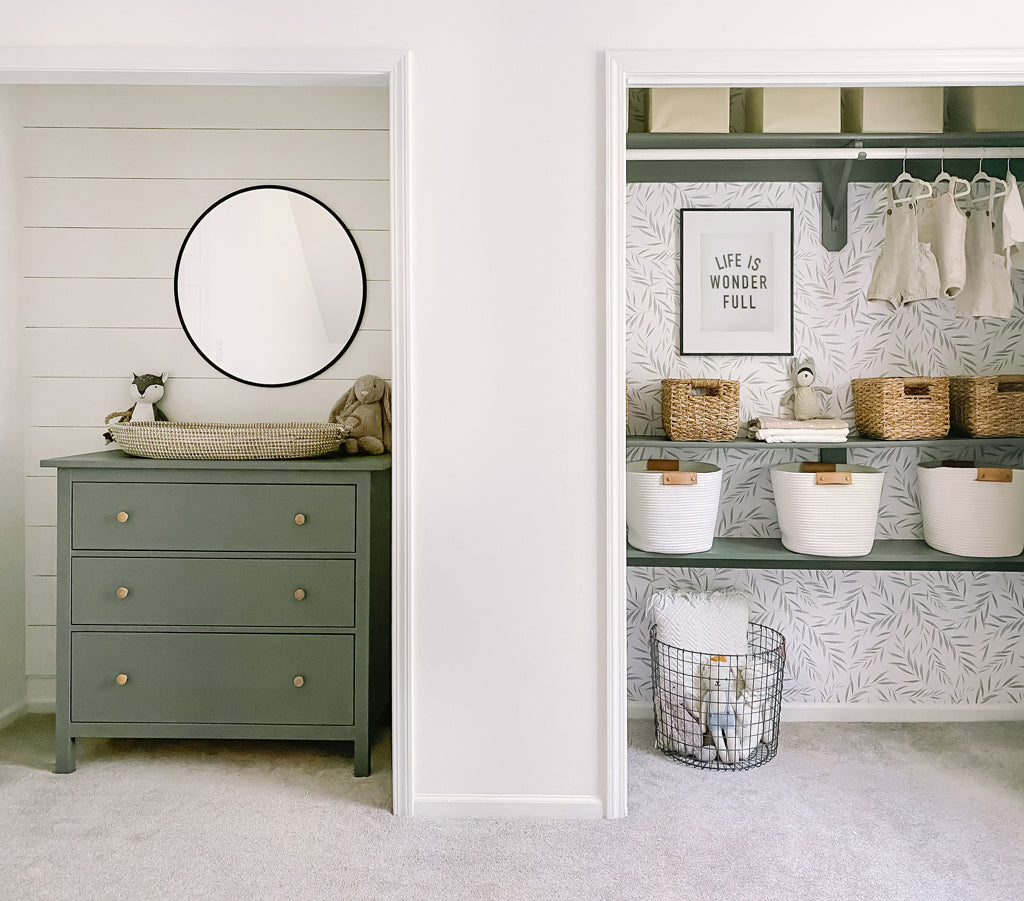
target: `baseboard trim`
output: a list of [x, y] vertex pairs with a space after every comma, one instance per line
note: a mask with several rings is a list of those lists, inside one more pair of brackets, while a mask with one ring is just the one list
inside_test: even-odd
[[[894, 703], [811, 704], [791, 703], [783, 704], [781, 716], [783, 722], [960, 722], [1014, 720], [1024, 720], [1024, 704], [1001, 703], [997, 704], [928, 704]], [[649, 701], [629, 701], [628, 714], [631, 719], [653, 719], [653, 704]]]
[[28, 676], [26, 680], [27, 712], [34, 713], [53, 713], [55, 709], [55, 703], [56, 681], [54, 676]]
[[600, 798], [593, 796], [551, 795], [428, 794], [415, 794], [413, 816], [422, 817], [466, 818], [544, 818], [599, 819], [604, 816], [604, 809]]
[[16, 703], [0, 711], [0, 730], [20, 718], [24, 713], [28, 712], [26, 704], [20, 703]]

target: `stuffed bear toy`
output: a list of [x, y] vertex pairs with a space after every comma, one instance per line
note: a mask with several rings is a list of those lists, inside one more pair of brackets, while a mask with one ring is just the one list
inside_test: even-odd
[[381, 378], [371, 375], [364, 375], [357, 379], [354, 385], [336, 402], [329, 415], [329, 421], [337, 423], [347, 428], [349, 432], [344, 442], [344, 448], [349, 453], [381, 454], [391, 450], [391, 386]]
[[[125, 411], [114, 412], [105, 417], [105, 426], [114, 421], [119, 423], [130, 422], [145, 422], [168, 421], [168, 418], [156, 404], [164, 395], [167, 373], [165, 372], [159, 375], [151, 374], [138, 375], [133, 373], [133, 379], [130, 390], [134, 403]], [[114, 440], [111, 434], [108, 430], [103, 436], [108, 444]]]

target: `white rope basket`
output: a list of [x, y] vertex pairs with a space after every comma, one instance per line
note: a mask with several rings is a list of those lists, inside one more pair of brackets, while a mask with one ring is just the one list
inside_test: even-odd
[[126, 454], [150, 458], [173, 459], [238, 460], [292, 459], [321, 456], [337, 451], [348, 430], [339, 424], [310, 422], [256, 423], [239, 424], [187, 422], [110, 423], [109, 431], [117, 443]]
[[771, 467], [771, 478], [783, 545], [792, 552], [823, 556], [862, 556], [870, 553], [873, 544], [884, 474], [877, 469], [853, 464], [836, 464], [833, 472], [801, 471], [802, 463], [786, 463]]
[[672, 471], [648, 470], [646, 461], [627, 464], [627, 536], [629, 544], [640, 550], [659, 553], [690, 553], [706, 551], [712, 547], [719, 506], [722, 472], [718, 467], [705, 463], [682, 461]]
[[1003, 557], [1020, 555], [1024, 548], [1024, 470], [1005, 468], [950, 467], [938, 462], [918, 464], [918, 483], [926, 543], [937, 550], [956, 555], [978, 557]]

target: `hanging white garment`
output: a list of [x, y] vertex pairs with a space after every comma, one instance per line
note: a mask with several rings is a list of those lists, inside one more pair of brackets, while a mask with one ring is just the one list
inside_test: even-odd
[[1002, 213], [998, 220], [994, 236], [995, 248], [1008, 254], [1012, 268], [1024, 268], [1024, 205], [1016, 178], [1012, 173], [1008, 173], [1006, 180], [1008, 192], [1002, 203]]
[[966, 278], [966, 264], [965, 241], [967, 219], [957, 206], [952, 193], [946, 192], [917, 202], [917, 215], [918, 237], [921, 242], [928, 245], [937, 262], [940, 286], [940, 297], [954, 298], [962, 291]]
[[908, 302], [938, 298], [940, 294], [940, 276], [935, 256], [926, 244], [920, 242], [915, 208], [916, 202], [897, 201], [894, 192], [890, 189], [886, 215], [886, 228], [884, 242], [873, 272], [867, 295], [868, 300], [889, 302], [898, 307]]
[[997, 252], [994, 234], [996, 230], [995, 201], [990, 194], [986, 208], [967, 211], [966, 248], [967, 278], [965, 286], [957, 298], [957, 313], [965, 317], [987, 317], [1008, 318], [1015, 306], [1010, 277], [1010, 265], [1005, 253]]

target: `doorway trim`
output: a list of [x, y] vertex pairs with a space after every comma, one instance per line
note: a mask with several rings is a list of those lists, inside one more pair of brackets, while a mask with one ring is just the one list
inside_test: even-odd
[[331, 48], [148, 48], [0, 47], [0, 85], [61, 84], [328, 86], [387, 86], [389, 90], [391, 305], [391, 346], [393, 394], [392, 543], [392, 740], [393, 812], [401, 817], [413, 815], [412, 581], [411, 481], [410, 264], [410, 75], [408, 50], [343, 50]]
[[938, 85], [979, 85], [1024, 84], [1024, 51], [1008, 49], [940, 50], [745, 50], [739, 48], [727, 51], [613, 51], [606, 54], [606, 416], [606, 605], [606, 817], [615, 818], [627, 816], [627, 740], [625, 454], [626, 417], [624, 300], [626, 287], [625, 258], [626, 139], [628, 120], [628, 92], [631, 87]]

